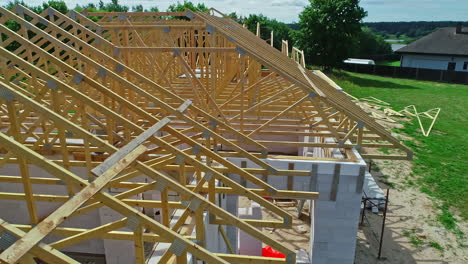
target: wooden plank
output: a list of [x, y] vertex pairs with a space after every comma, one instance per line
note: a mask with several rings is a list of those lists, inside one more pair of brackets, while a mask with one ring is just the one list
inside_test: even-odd
[[[247, 187], [247, 183], [246, 178], [242, 177], [240, 179], [240, 183], [243, 187]], [[247, 161], [243, 160], [241, 162], [241, 168], [247, 168]]]
[[235, 48], [213, 47], [127, 47], [121, 46], [123, 47], [118, 47], [119, 50], [126, 51], [150, 52], [171, 52], [175, 51], [188, 52], [236, 52]]
[[142, 16], [146, 17], [155, 16], [181, 16], [185, 17], [186, 13], [187, 12], [86, 12], [85, 15], [88, 16], [107, 16], [116, 17], [119, 15], [124, 15], [128, 17], [133, 17]]
[[[26, 202], [28, 208], [28, 212], [30, 217], [30, 222], [34, 224], [38, 224], [38, 217], [36, 205], [34, 200], [33, 193], [32, 185], [30, 179], [29, 167], [24, 159], [20, 156], [18, 156], [19, 165], [22, 178], [22, 181], [25, 194]], [[12, 120], [11, 128], [10, 133], [14, 136], [15, 140], [21, 140], [21, 130], [19, 126], [19, 120], [17, 117], [17, 111], [15, 106], [12, 101], [7, 104], [8, 113]]]
[[[200, 259], [212, 263], [228, 263], [215, 255], [193, 243], [171, 230], [133, 208], [127, 205], [118, 199], [106, 193], [98, 192], [95, 197], [109, 207], [126, 216], [133, 216], [144, 223], [146, 227], [162, 236], [166, 236], [172, 240], [178, 239], [187, 245], [187, 250]], [[2, 133], [0, 133], [0, 143], [6, 147], [13, 150], [16, 154], [25, 156], [25, 158], [46, 171], [78, 187], [86, 186], [86, 182], [79, 177], [57, 165], [45, 159], [40, 155], [28, 149], [9, 138]], [[156, 172], [140, 163], [147, 173], [156, 173]], [[174, 188], [181, 187], [175, 182]], [[163, 178], [169, 179], [162, 175]]]
[[99, 176], [95, 181], [84, 188], [64, 204], [38, 224], [38, 225], [7, 249], [0, 254], [0, 261], [3, 261], [7, 263], [15, 263], [35, 245], [56, 227], [66, 219], [77, 209], [87, 201], [100, 190], [114, 177], [134, 161], [143, 153], [148, 149], [144, 146], [138, 146], [133, 151], [122, 157], [122, 159], [113, 165], [104, 173]]
[[252, 256], [247, 256], [232, 254], [227, 254], [218, 253], [214, 254], [216, 255], [229, 262], [229, 263], [236, 264], [287, 264], [285, 259], [283, 258], [272, 258], [268, 257]]
[[339, 185], [340, 172], [341, 168], [341, 164], [339, 163], [338, 162], [335, 166], [334, 170], [333, 179], [331, 185], [330, 201], [336, 201]]
[[233, 247], [231, 242], [228, 237], [222, 225], [220, 225], [219, 224], [218, 229], [225, 243], [228, 248], [230, 253], [232, 254], [236, 254], [236, 252]]
[[[82, 229], [76, 232], [69, 232], [64, 234], [68, 237], [50, 244], [54, 248], [59, 249], [74, 245], [92, 238], [106, 238], [102, 236], [110, 232], [110, 231], [124, 227], [127, 220], [127, 217], [122, 219], [111, 223], [104, 224], [98, 227], [90, 229]], [[132, 236], [127, 238], [130, 239], [134, 237], [134, 232], [125, 232]], [[116, 234], [112, 239], [118, 239]], [[52, 234], [56, 235], [55, 229]], [[65, 231], [70, 231], [69, 229]]]
[[93, 169], [92, 168], [92, 173], [99, 177], [110, 168], [116, 164], [136, 148], [145, 142], [157, 132], [165, 126], [171, 121], [169, 118], [165, 117], [135, 138], [123, 147], [118, 151], [114, 153], [110, 156], [102, 163]]
[[313, 163], [312, 166], [311, 170], [309, 191], [316, 192], [318, 191], [318, 164]]
[[[39, 243], [34, 247], [30, 250], [31, 254], [32, 254], [49, 263], [66, 264], [79, 264], [79, 262], [69, 257], [57, 250], [44, 243]], [[13, 235], [17, 237], [21, 237], [27, 234], [23, 231], [6, 222], [2, 219], [0, 219], [0, 229], [6, 230]]]
[[[289, 190], [293, 190], [294, 178], [294, 176], [287, 176], [287, 189]], [[296, 164], [292, 163], [288, 163], [288, 170], [294, 170], [294, 165]]]
[[363, 190], [363, 186], [365, 178], [365, 174], [366, 166], [361, 166], [359, 172], [359, 174], [357, 178], [356, 187], [356, 192], [357, 194], [361, 194]]
[[145, 264], [145, 253], [143, 236], [144, 228], [143, 226], [139, 225], [135, 231], [134, 234], [134, 243], [136, 260], [135, 261], [136, 264]]

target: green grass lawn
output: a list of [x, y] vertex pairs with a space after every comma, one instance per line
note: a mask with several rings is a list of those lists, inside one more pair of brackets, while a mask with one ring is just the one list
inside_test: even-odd
[[415, 104], [419, 112], [438, 107], [442, 108], [433, 130], [429, 137], [424, 137], [419, 130], [419, 126], [415, 118], [412, 124], [406, 124], [402, 132], [413, 137], [416, 141], [404, 141], [406, 145], [412, 148], [415, 153], [414, 162], [414, 172], [422, 191], [436, 198], [436, 203], [443, 210], [438, 219], [449, 229], [456, 230], [455, 220], [450, 212], [455, 212], [461, 216], [464, 221], [468, 220], [468, 112], [468, 86], [403, 79], [398, 79], [345, 72], [336, 72], [333, 78], [344, 90], [357, 97], [373, 96], [390, 103], [394, 110], [399, 110], [408, 105]]
[[399, 67], [400, 65], [400, 61], [379, 61], [375, 63], [378, 65], [388, 66], [392, 66]]

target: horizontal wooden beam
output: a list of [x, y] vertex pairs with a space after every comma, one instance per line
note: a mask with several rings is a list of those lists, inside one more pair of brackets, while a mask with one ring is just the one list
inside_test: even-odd
[[15, 263], [48, 234], [72, 214], [77, 209], [87, 201], [107, 184], [111, 179], [122, 171], [148, 149], [144, 146], [140, 145], [134, 146], [130, 143], [129, 149], [132, 149], [128, 152], [122, 151], [123, 152], [116, 151], [118, 160], [110, 162], [110, 165], [105, 172], [100, 172], [98, 177], [95, 181], [84, 188], [56, 210], [48, 216], [35, 227], [12, 245], [3, 251], [0, 255], [0, 261], [8, 263]]
[[[79, 262], [71, 258], [57, 250], [44, 243], [40, 243], [31, 249], [31, 254], [38, 257], [42, 260], [46, 261], [47, 263], [68, 264], [79, 264]], [[13, 225], [7, 222], [0, 218], [0, 230], [6, 231], [16, 238], [20, 238], [24, 236], [25, 232], [19, 229]]]
[[86, 12], [84, 13], [88, 16], [108, 16], [115, 17], [113, 16], [123, 15], [131, 17], [138, 17], [159, 16], [184, 16], [185, 18], [186, 12]]
[[230, 263], [237, 264], [287, 264], [286, 259], [284, 258], [272, 258], [268, 257], [252, 256], [243, 255], [227, 254], [216, 253], [214, 254]]
[[213, 47], [118, 47], [117, 46], [118, 50], [124, 51], [141, 52], [172, 52], [176, 51], [187, 52], [237, 52], [235, 48]]
[[101, 25], [101, 26], [103, 30], [111, 30], [109, 29], [116, 30], [131, 30], [140, 29], [151, 30], [167, 28], [171, 28], [180, 29], [178, 28], [187, 29], [205, 29], [206, 25], [181, 24], [164, 24], [158, 25], [152, 24], [144, 25], [138, 24], [134, 25], [134, 24], [130, 25], [126, 24], [112, 24], [114, 25], [106, 24]]

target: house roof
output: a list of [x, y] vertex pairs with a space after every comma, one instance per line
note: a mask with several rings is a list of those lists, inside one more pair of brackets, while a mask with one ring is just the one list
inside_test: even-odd
[[441, 28], [430, 34], [420, 39], [415, 41], [404, 47], [397, 50], [396, 53], [415, 53], [422, 54], [445, 55], [449, 55], [468, 56], [468, 32], [456, 33], [456, 29], [453, 27], [447, 27], [445, 28]]

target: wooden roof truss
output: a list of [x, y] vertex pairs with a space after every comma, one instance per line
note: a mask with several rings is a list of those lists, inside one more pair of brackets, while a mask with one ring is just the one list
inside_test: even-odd
[[[282, 152], [278, 150], [287, 146], [294, 148], [316, 148], [315, 156], [324, 159], [343, 159], [354, 160], [352, 148], [358, 149], [364, 158], [411, 159], [413, 153], [397, 140], [372, 118], [344, 95], [336, 85], [321, 72], [304, 70], [301, 59], [291, 60], [233, 20], [217, 17], [203, 13], [195, 13], [188, 11], [187, 15], [191, 20], [168, 20], [145, 13], [87, 13], [86, 15], [100, 18], [97, 23], [87, 20], [84, 15], [73, 12], [68, 14], [72, 21], [61, 20], [59, 25], [89, 30], [102, 36], [101, 40], [108, 40], [101, 49], [113, 49], [117, 58], [162, 86], [182, 97], [193, 99], [195, 104], [215, 115], [220, 116], [227, 123], [267, 147], [270, 153]], [[380, 155], [376, 149], [393, 149], [394, 155]], [[283, 135], [296, 135], [298, 140], [277, 140]], [[294, 154], [294, 150], [286, 151], [282, 154]], [[304, 137], [314, 138], [307, 142]]]
[[[18, 5], [14, 12], [0, 8], [0, 31], [2, 38], [0, 45], [0, 128], [1, 168], [5, 164], [17, 164], [22, 175], [0, 175], [0, 182], [23, 183], [24, 193], [0, 193], [1, 198], [8, 200], [24, 200], [28, 206], [30, 225], [18, 225], [1, 221], [2, 238], [15, 237], [1, 255], [0, 259], [8, 263], [30, 260], [32, 256], [54, 263], [71, 263], [63, 254], [50, 248], [60, 249], [93, 238], [131, 239], [135, 241], [136, 263], [144, 263], [143, 242], [164, 242], [173, 244], [162, 257], [161, 264], [176, 260], [184, 264], [187, 252], [208, 263], [242, 263], [246, 257], [233, 254], [214, 254], [204, 249], [203, 212], [209, 213], [211, 223], [235, 226], [286, 254], [289, 258], [273, 262], [290, 263], [296, 258], [293, 250], [258, 231], [257, 227], [290, 228], [292, 223], [290, 215], [261, 196], [315, 199], [318, 193], [276, 189], [254, 175], [275, 175], [308, 176], [310, 171], [277, 170], [259, 158], [267, 156], [266, 147], [222, 121], [222, 117], [210, 114], [105, 53], [91, 45], [95, 40], [84, 41], [62, 28]], [[280, 221], [256, 221], [240, 219], [226, 212], [216, 204], [216, 194], [236, 194], [247, 197], [279, 217]], [[121, 220], [87, 229], [59, 227], [66, 219], [98, 209], [104, 205], [123, 215]], [[46, 184], [64, 188], [69, 195], [37, 194], [31, 186], [35, 184]], [[62, 204], [56, 211], [42, 219], [37, 209], [38, 201]], [[163, 215], [161, 224], [134, 208], [162, 208]], [[228, 161], [224, 156], [242, 157], [256, 164], [258, 168], [241, 168]], [[133, 199], [134, 196], [155, 189], [161, 191], [161, 201]], [[259, 187], [246, 188], [222, 174], [229, 173], [239, 175]], [[29, 163], [41, 168], [57, 178], [43, 178], [30, 175]], [[180, 209], [184, 212], [175, 225], [170, 226], [170, 210]], [[47, 246], [39, 242], [50, 234], [66, 237]], [[72, 167], [86, 167], [86, 180], [71, 171]], [[181, 232], [190, 220], [197, 237], [191, 237], [189, 231]], [[169, 190], [178, 194], [181, 201], [168, 202]], [[126, 190], [116, 195], [103, 191], [110, 187]], [[140, 175], [148, 176], [149, 182], [136, 182], [132, 179]], [[246, 151], [243, 146], [250, 146], [258, 151], [254, 153]], [[6, 23], [16, 23], [15, 31], [6, 27]], [[231, 135], [229, 139], [218, 133], [221, 129]], [[217, 149], [221, 144], [230, 150], [222, 152]], [[115, 231], [127, 226], [131, 231]], [[256, 258], [259, 262], [271, 260]], [[85, 39], [85, 34], [75, 33]]]
[[[270, 174], [297, 177], [310, 175], [310, 171], [280, 170], [271, 166], [264, 158], [293, 158], [313, 151], [312, 159], [357, 161], [353, 148], [360, 150], [363, 157], [405, 159], [411, 157], [411, 152], [340, 92], [337, 86], [320, 72], [307, 70], [232, 20], [195, 12], [92, 13], [82, 14], [72, 11], [66, 16], [49, 7], [40, 16], [18, 4], [12, 11], [0, 7], [0, 153], [0, 169], [7, 164], [16, 164], [21, 175], [0, 175], [0, 182], [22, 184], [24, 193], [2, 192], [0, 198], [4, 200], [24, 200], [27, 205], [30, 225], [21, 225], [0, 220], [1, 244], [6, 245], [0, 259], [7, 263], [34, 263], [34, 257], [52, 263], [75, 263], [58, 250], [93, 238], [132, 240], [135, 246], [136, 263], [145, 263], [144, 242], [173, 244], [162, 256], [161, 263], [185, 263], [187, 252], [208, 263], [295, 263], [295, 251], [259, 231], [258, 227], [291, 228], [291, 215], [262, 197], [288, 197], [298, 199], [317, 199], [317, 193], [275, 189], [266, 180]], [[210, 215], [210, 224], [233, 225], [285, 254], [287, 259], [275, 259], [208, 252], [205, 248], [204, 212]], [[282, 219], [277, 221], [239, 219], [217, 205], [216, 194], [235, 194], [249, 198]], [[60, 226], [68, 219], [96, 210], [103, 206], [109, 207], [123, 216], [120, 220], [86, 229]], [[35, 193], [33, 186], [37, 184], [57, 186], [65, 191], [64, 195]], [[38, 202], [52, 202], [61, 204], [51, 215], [42, 216], [38, 210]], [[140, 208], [162, 208], [162, 223], [144, 214]], [[161, 200], [141, 200], [134, 197], [155, 189], [161, 192]], [[399, 154], [389, 156], [365, 153], [365, 149], [392, 148]], [[254, 184], [256, 188], [247, 188], [227, 177], [226, 173], [235, 174]], [[30, 175], [30, 165], [38, 166], [54, 177], [48, 178]], [[256, 168], [239, 167], [226, 157], [242, 157]], [[170, 214], [175, 210], [183, 210], [183, 214], [174, 225], [170, 225]], [[63, 237], [49, 245], [40, 242], [43, 238], [51, 235]], [[71, 170], [76, 167], [86, 168], [85, 180]], [[105, 192], [107, 188], [123, 189], [118, 195]], [[178, 193], [178, 201], [169, 201], [169, 192]], [[136, 180], [139, 175], [146, 175], [146, 183]], [[99, 17], [97, 24], [85, 16]], [[166, 19], [183, 16], [190, 19]], [[191, 230], [196, 230], [196, 237], [191, 236]]]

